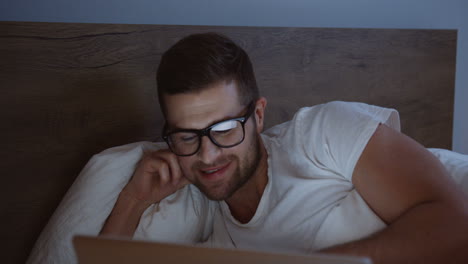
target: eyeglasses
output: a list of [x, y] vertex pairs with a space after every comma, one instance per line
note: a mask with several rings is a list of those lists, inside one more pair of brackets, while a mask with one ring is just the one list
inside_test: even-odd
[[228, 148], [236, 146], [243, 142], [245, 135], [245, 124], [254, 111], [255, 107], [254, 101], [247, 106], [247, 112], [245, 116], [222, 121], [200, 130], [192, 129], [182, 129], [171, 132], [163, 136], [164, 139], [173, 153], [179, 156], [190, 156], [198, 152], [201, 146], [201, 138], [206, 135], [211, 141], [215, 145], [222, 148]]

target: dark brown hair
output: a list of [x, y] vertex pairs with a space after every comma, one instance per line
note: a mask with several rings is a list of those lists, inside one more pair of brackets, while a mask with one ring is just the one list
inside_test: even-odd
[[163, 99], [164, 94], [171, 95], [183, 93], [189, 93], [198, 92], [209, 87], [211, 85], [223, 81], [229, 82], [234, 80], [237, 84], [240, 103], [246, 105], [259, 98], [259, 93], [251, 62], [246, 52], [231, 40], [225, 36], [215, 33], [204, 33], [191, 35], [184, 38], [179, 41], [163, 54], [157, 73], [157, 81], [158, 95], [161, 108], [164, 114], [166, 109]]

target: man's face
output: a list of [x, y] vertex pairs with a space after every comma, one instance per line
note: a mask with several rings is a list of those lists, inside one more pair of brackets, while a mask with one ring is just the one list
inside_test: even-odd
[[[199, 188], [211, 200], [224, 200], [228, 198], [253, 176], [261, 158], [260, 132], [263, 125], [263, 109], [261, 109], [261, 121], [258, 125], [254, 116], [259, 114], [257, 109], [245, 124], [245, 134], [244, 141], [239, 145], [229, 148], [221, 148], [213, 144], [207, 136], [202, 137], [200, 149], [195, 155], [184, 157], [178, 156], [179, 164], [184, 175], [188, 180]], [[198, 93], [170, 95], [165, 95], [164, 99], [166, 103], [167, 111], [167, 130], [180, 129], [203, 129], [219, 121], [244, 116], [247, 111], [247, 107], [240, 104], [238, 98], [238, 93], [235, 82], [220, 82]]]

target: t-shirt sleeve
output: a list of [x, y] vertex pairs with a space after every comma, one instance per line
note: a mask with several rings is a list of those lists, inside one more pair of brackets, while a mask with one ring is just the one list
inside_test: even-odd
[[305, 155], [311, 160], [317, 164], [342, 176], [351, 181], [354, 168], [357, 162], [369, 140], [374, 133], [379, 124], [384, 124], [400, 132], [400, 124], [398, 112], [395, 110], [362, 103], [335, 101], [312, 107], [301, 109], [298, 113], [295, 118], [298, 123], [299, 132]]

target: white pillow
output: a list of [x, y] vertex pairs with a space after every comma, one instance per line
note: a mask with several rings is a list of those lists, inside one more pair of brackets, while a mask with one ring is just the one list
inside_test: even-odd
[[[156, 150], [166, 147], [164, 143], [139, 142], [108, 149], [92, 157], [68, 191], [39, 237], [26, 263], [76, 263], [77, 261], [72, 243], [73, 236], [77, 234], [90, 235], [98, 235], [104, 223], [111, 211], [121, 190], [132, 176], [136, 165], [146, 150]], [[207, 219], [209, 201], [194, 187], [189, 185], [159, 203], [148, 208], [140, 220], [140, 224], [137, 229], [134, 238], [139, 239], [156, 240], [181, 243], [192, 243], [206, 238], [207, 234], [211, 233], [211, 224]]]
[[454, 180], [466, 195], [468, 195], [468, 155], [464, 155], [456, 152], [443, 149], [432, 148], [427, 149], [431, 152], [440, 160]]
[[[139, 142], [108, 149], [92, 157], [70, 188], [39, 237], [30, 255], [27, 263], [76, 263], [75, 253], [72, 244], [72, 237], [77, 234], [97, 235], [106, 219], [110, 213], [121, 190], [129, 180], [137, 164], [145, 150], [156, 150], [166, 147], [163, 143]], [[143, 239], [182, 243], [192, 243], [206, 239], [211, 232], [212, 220], [211, 216], [215, 207], [215, 203], [208, 200], [191, 184], [156, 205], [151, 206], [143, 215], [134, 237], [138, 239]], [[460, 185], [466, 194], [468, 194], [468, 156], [441, 149], [428, 149], [441, 160], [456, 182]]]

